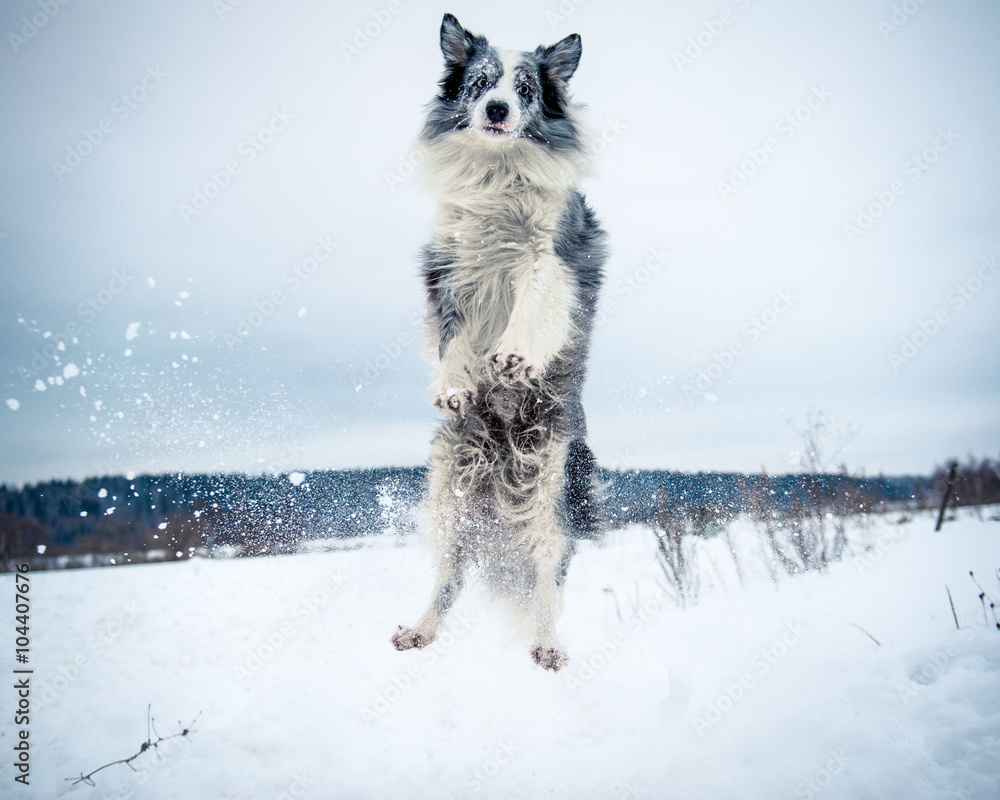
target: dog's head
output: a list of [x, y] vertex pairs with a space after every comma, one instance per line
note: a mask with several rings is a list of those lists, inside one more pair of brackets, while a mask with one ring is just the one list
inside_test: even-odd
[[567, 83], [577, 67], [582, 51], [580, 36], [573, 34], [550, 46], [540, 46], [532, 52], [505, 51], [494, 47], [482, 36], [471, 34], [452, 14], [445, 14], [441, 25], [440, 42], [445, 61], [445, 73], [439, 84], [440, 92], [431, 105], [423, 134], [426, 142], [456, 131], [501, 145], [515, 140], [526, 139], [556, 150], [580, 148], [579, 132], [570, 112]]

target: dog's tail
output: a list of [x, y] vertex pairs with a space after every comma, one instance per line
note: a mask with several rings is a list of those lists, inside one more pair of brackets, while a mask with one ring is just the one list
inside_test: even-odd
[[574, 439], [569, 442], [565, 470], [564, 513], [567, 528], [570, 536], [575, 539], [597, 539], [604, 529], [602, 509], [604, 490], [599, 481], [595, 459], [592, 452], [583, 439]]

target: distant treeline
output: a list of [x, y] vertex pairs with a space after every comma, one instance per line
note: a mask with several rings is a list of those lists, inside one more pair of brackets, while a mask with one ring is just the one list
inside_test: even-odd
[[[100, 477], [79, 481], [53, 481], [17, 488], [0, 485], [0, 566], [8, 559], [39, 556], [43, 559], [80, 554], [125, 554], [128, 561], [186, 558], [198, 551], [244, 555], [280, 554], [296, 551], [304, 541], [376, 534], [391, 531], [408, 534], [416, 529], [416, 510], [424, 490], [424, 468], [379, 468], [252, 476], [237, 474], [184, 474]], [[731, 473], [683, 473], [654, 470], [600, 471], [604, 489], [603, 512], [605, 527], [614, 529], [632, 523], [653, 523], [666, 511], [692, 519], [720, 521], [763, 505], [779, 515], [797, 507], [827, 508], [839, 515], [935, 506], [942, 494], [947, 468], [942, 467], [929, 477], [857, 477], [846, 474], [746, 475]], [[1000, 463], [986, 460], [961, 466], [951, 499], [955, 505], [1000, 503]]]

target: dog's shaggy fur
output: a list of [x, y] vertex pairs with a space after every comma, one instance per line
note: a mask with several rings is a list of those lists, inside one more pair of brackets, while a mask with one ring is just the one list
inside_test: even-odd
[[535, 629], [531, 655], [543, 667], [557, 671], [567, 662], [553, 625], [575, 538], [594, 536], [598, 523], [594, 460], [587, 445], [581, 394], [593, 318], [605, 259], [604, 234], [576, 187], [587, 163], [588, 147], [567, 85], [582, 55], [580, 37], [574, 34], [549, 47], [519, 53], [498, 50], [447, 14], [441, 25], [441, 46], [447, 67], [422, 129], [425, 174], [440, 203], [432, 243], [425, 248], [423, 269], [428, 299], [428, 348], [437, 365], [433, 404], [448, 415], [432, 445], [428, 521], [438, 549], [438, 575], [431, 605], [413, 628], [400, 626], [391, 640], [400, 651], [429, 644], [462, 586], [466, 566], [475, 561], [492, 587], [517, 601]]

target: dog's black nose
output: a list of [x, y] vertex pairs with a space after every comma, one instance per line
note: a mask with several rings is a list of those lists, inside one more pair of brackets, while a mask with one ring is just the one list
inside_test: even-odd
[[489, 122], [495, 124], [503, 123], [507, 117], [509, 111], [508, 106], [505, 102], [499, 101], [490, 101], [487, 105], [485, 111], [486, 116]]

